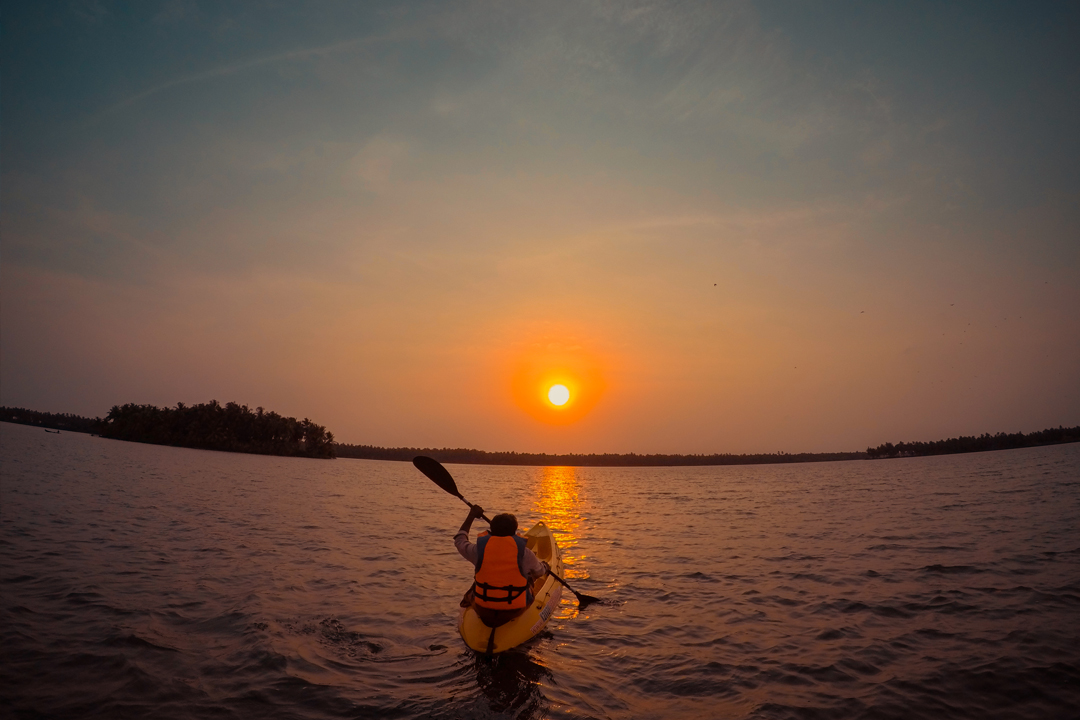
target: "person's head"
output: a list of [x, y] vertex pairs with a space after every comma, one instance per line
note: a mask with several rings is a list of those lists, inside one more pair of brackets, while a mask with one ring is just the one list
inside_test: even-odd
[[493, 517], [490, 524], [490, 531], [493, 536], [508, 536], [513, 535], [516, 531], [518, 526], [516, 516], [509, 513], [503, 513]]

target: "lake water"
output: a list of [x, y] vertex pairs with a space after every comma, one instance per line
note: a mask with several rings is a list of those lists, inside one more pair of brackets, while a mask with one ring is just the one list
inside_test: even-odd
[[555, 528], [568, 561], [567, 578], [578, 590], [607, 600], [579, 612], [570, 592], [542, 635], [491, 663], [466, 650], [456, 632], [457, 603], [470, 581], [471, 567], [455, 553], [451, 538], [468, 510], [406, 463], [269, 458], [142, 445], [0, 423], [2, 458], [0, 716], [27, 718], [1077, 718], [1080, 705], [1080, 444], [936, 458], [750, 467], [607, 469], [448, 466], [465, 496], [491, 512], [516, 511], [524, 527], [541, 518]]

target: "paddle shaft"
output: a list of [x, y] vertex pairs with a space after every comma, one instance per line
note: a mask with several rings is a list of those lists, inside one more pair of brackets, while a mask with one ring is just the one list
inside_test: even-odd
[[[474, 505], [459, 494], [460, 495], [455, 495], [471, 508]], [[485, 514], [481, 514], [479, 517], [490, 524], [490, 520]]]
[[599, 601], [599, 598], [579, 593], [570, 586], [567, 582], [557, 575], [549, 570], [549, 575], [573, 593], [578, 601], [580, 606], [583, 607], [590, 603]]

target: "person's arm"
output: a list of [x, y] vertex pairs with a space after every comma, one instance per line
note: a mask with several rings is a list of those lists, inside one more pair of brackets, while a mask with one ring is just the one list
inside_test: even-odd
[[473, 505], [470, 510], [469, 514], [454, 538], [455, 545], [459, 553], [467, 560], [475, 565], [478, 558], [477, 546], [469, 541], [469, 530], [474, 519], [483, 515], [483, 508], [477, 505]]
[[523, 559], [523, 565], [526, 575], [529, 580], [533, 580], [547, 575], [549, 571], [547, 564], [539, 560], [531, 550], [526, 548]]
[[483, 508], [478, 505], [472, 505], [470, 508], [469, 514], [458, 531], [468, 534], [471, 528], [473, 521], [477, 518], [483, 516], [484, 512]]

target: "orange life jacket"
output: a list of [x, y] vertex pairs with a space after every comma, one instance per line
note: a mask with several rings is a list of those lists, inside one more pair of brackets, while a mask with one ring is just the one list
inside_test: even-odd
[[525, 539], [517, 535], [507, 536], [494, 536], [486, 531], [479, 534], [476, 545], [478, 554], [474, 579], [474, 602], [482, 607], [498, 610], [510, 610], [524, 608], [532, 601], [531, 587], [523, 568], [523, 562], [526, 545]]

